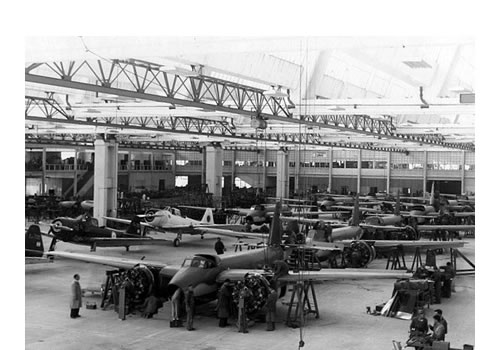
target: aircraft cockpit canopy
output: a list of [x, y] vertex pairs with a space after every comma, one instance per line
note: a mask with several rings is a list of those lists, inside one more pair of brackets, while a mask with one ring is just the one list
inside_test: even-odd
[[215, 265], [214, 261], [205, 258], [200, 256], [196, 256], [194, 257], [185, 259], [182, 265], [184, 267], [194, 267], [204, 269], [212, 268], [216, 266]]

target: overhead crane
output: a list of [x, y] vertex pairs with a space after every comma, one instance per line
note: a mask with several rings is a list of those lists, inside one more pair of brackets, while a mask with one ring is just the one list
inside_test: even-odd
[[[134, 60], [86, 60], [82, 61], [35, 63], [28, 66], [25, 70], [25, 82], [115, 95], [132, 98], [173, 104], [232, 113], [287, 123], [293, 123], [377, 136], [382, 136], [390, 139], [464, 150], [474, 150], [474, 144], [448, 143], [434, 137], [430, 138], [426, 135], [398, 134], [389, 119], [373, 119], [365, 115], [294, 115], [287, 98], [281, 97], [266, 96], [263, 90], [200, 74], [196, 76], [184, 76], [161, 71], [161, 65], [153, 63]], [[345, 145], [340, 143], [324, 142], [324, 146], [349, 148], [358, 148], [349, 143]], [[249, 136], [240, 135], [236, 138], [253, 139]], [[96, 84], [87, 83], [94, 80]], [[372, 149], [367, 146], [361, 149]]]

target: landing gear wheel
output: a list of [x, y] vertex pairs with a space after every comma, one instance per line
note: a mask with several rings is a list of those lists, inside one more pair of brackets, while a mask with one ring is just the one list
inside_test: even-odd
[[174, 247], [179, 247], [180, 245], [180, 240], [179, 238], [175, 238], [173, 242]]

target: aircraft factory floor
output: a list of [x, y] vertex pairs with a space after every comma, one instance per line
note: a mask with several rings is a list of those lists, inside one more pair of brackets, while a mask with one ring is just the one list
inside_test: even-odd
[[[144, 319], [138, 315], [130, 315], [123, 321], [118, 319], [118, 314], [111, 310], [99, 310], [100, 295], [84, 296], [80, 319], [69, 319], [69, 305], [70, 286], [73, 274], [80, 273], [82, 288], [98, 288], [105, 280], [105, 271], [112, 268], [99, 265], [68, 260], [60, 258], [49, 264], [25, 265], [25, 349], [32, 349], [188, 349], [209, 350], [250, 349], [265, 349], [270, 350], [298, 348], [301, 331], [283, 325], [288, 307], [282, 303], [289, 300], [290, 292], [278, 302], [276, 331], [267, 333], [265, 323], [257, 323], [251, 326], [248, 334], [238, 333], [233, 320], [228, 328], [219, 328], [212, 303], [200, 309], [194, 320], [195, 331], [189, 332], [184, 328], [169, 328], [170, 305], [168, 301], [153, 319]], [[366, 280], [362, 281], [340, 280], [315, 286], [319, 304], [319, 320], [309, 315], [301, 334], [305, 343], [304, 349], [360, 349], [383, 350], [392, 349], [392, 339], [403, 343], [407, 340], [410, 321], [366, 314], [366, 308], [386, 302], [391, 296], [394, 280]], [[456, 277], [456, 291], [450, 299], [443, 299], [440, 305], [435, 304], [424, 310], [431, 324], [433, 308], [442, 308], [449, 325], [448, 339], [452, 347], [461, 348], [463, 344], [475, 344], [475, 276], [469, 275]], [[164, 261], [169, 264], [180, 265], [185, 257], [195, 253], [214, 253], [215, 238], [207, 237], [203, 240], [196, 236], [184, 236], [181, 247], [131, 247], [129, 253], [123, 248], [98, 248], [96, 252], [89, 254], [138, 258], [145, 256], [147, 260]], [[88, 247], [58, 242], [56, 250], [89, 253]], [[465, 239], [469, 243], [461, 250], [470, 260], [475, 261], [475, 239]], [[369, 268], [385, 268], [386, 259], [373, 261]], [[449, 254], [438, 255], [438, 265], [444, 265], [449, 258]], [[232, 253], [232, 240], [225, 238], [227, 253]], [[86, 302], [95, 302], [99, 308], [95, 310], [85, 308]], [[407, 265], [411, 265], [412, 257], [406, 256]], [[49, 246], [49, 239], [44, 237], [45, 248]], [[460, 259], [459, 267], [468, 268]]]

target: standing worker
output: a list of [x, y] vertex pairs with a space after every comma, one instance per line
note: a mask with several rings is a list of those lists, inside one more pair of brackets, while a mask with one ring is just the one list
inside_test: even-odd
[[276, 307], [276, 303], [278, 298], [276, 290], [272, 288], [269, 288], [269, 292], [268, 297], [266, 303], [266, 315], [267, 331], [274, 331], [275, 329]]
[[178, 288], [174, 293], [171, 298], [171, 302], [172, 306], [171, 311], [171, 327], [178, 327], [182, 326], [181, 322], [179, 318], [179, 309], [181, 298], [182, 293], [180, 288]]
[[194, 291], [192, 285], [190, 284], [186, 290], [185, 301], [186, 312], [187, 314], [186, 329], [189, 331], [196, 330], [193, 327], [194, 309], [195, 305], [194, 296]]
[[[440, 323], [443, 325], [444, 329], [444, 333], [447, 334], [448, 325], [446, 320], [443, 316], [443, 313], [441, 309], [436, 309], [434, 314], [440, 316], [441, 320]], [[434, 325], [429, 327], [431, 330], [435, 330], [434, 329], [437, 325], [435, 321], [434, 324]]]
[[217, 254], [219, 255], [224, 254], [224, 252], [226, 249], [220, 237], [218, 237], [214, 247]]
[[433, 333], [431, 337], [431, 340], [440, 341], [444, 341], [445, 339], [445, 328], [442, 322], [442, 317], [437, 314], [436, 313], [433, 317], [434, 320]]
[[425, 316], [424, 311], [423, 309], [419, 309], [417, 312], [417, 316], [414, 317], [411, 322], [410, 327], [410, 337], [419, 336], [424, 336], [427, 334], [428, 330], [428, 322]]
[[72, 318], [76, 318], [81, 317], [79, 314], [79, 309], [81, 308], [82, 304], [82, 295], [81, 288], [79, 282], [80, 278], [79, 274], [75, 274], [73, 282], [71, 286], [71, 292], [72, 294], [70, 304], [70, 310], [71, 308], [70, 317]]
[[246, 314], [246, 300], [251, 294], [250, 289], [249, 291], [248, 287], [244, 286], [239, 292], [238, 307], [238, 332], [244, 333], [248, 333], [248, 326]]
[[228, 318], [230, 314], [231, 291], [230, 290], [229, 279], [226, 279], [222, 285], [218, 292], [217, 304], [216, 308], [217, 314], [218, 319], [219, 317], [219, 327], [223, 328], [228, 325]]

